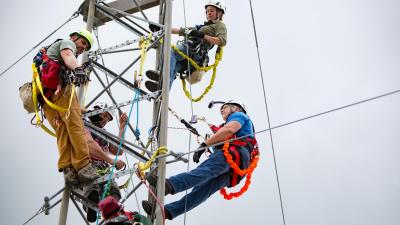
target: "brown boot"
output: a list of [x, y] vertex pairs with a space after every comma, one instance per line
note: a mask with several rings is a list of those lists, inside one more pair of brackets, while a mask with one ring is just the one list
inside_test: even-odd
[[100, 177], [97, 173], [96, 169], [93, 167], [91, 163], [89, 163], [89, 164], [82, 168], [78, 171], [78, 177], [81, 182], [84, 183], [90, 182]]
[[63, 169], [64, 177], [66, 185], [71, 186], [78, 185], [79, 183], [78, 175], [74, 169], [70, 167]]

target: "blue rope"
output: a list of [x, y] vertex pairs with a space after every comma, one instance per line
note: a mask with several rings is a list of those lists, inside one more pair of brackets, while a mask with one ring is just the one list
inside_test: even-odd
[[[123, 141], [125, 136], [127, 126], [129, 123], [135, 101], [138, 102], [139, 102], [139, 93], [136, 89], [135, 91], [135, 94], [133, 100], [131, 101], [134, 101], [132, 105], [131, 106], [128, 116], [127, 122], [124, 127], [124, 128], [120, 141], [118, 148], [117, 153], [115, 156], [112, 168], [106, 185], [103, 191], [103, 193], [101, 199], [102, 201], [105, 197], [106, 193], [107, 193], [111, 183], [113, 173], [116, 166], [116, 162], [117, 162], [120, 150], [121, 150]], [[97, 211], [96, 214], [97, 219], [96, 220], [96, 225], [98, 225], [98, 217], [99, 211]], [[138, 113], [138, 110], [137, 111]]]
[[139, 98], [137, 98], [136, 101], [137, 112], [136, 113], [136, 124], [135, 133], [137, 137], [137, 140], [141, 139], [139, 138], [140, 134], [140, 131], [138, 127], [139, 125]]

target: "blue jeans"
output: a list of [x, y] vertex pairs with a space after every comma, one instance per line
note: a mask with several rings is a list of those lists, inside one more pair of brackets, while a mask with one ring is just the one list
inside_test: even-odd
[[[169, 88], [170, 90], [178, 72], [180, 73], [184, 71], [181, 71], [188, 66], [187, 65], [188, 61], [186, 60], [173, 49], [171, 49], [170, 66], [170, 75]], [[186, 55], [187, 55], [187, 49], [185, 45], [180, 44], [176, 46], [178, 47], [177, 48]], [[198, 64], [201, 60], [201, 56], [197, 54], [195, 55], [194, 55], [192, 59], [195, 60]]]
[[[172, 217], [172, 219], [185, 212], [185, 202], [186, 204], [186, 210], [188, 211], [194, 208], [206, 200], [214, 193], [224, 187], [228, 186], [230, 183], [230, 166], [226, 161], [225, 157], [222, 150], [216, 149], [214, 153], [206, 160], [193, 170], [170, 177], [168, 180], [173, 189], [174, 193], [184, 191], [193, 187], [192, 191], [179, 200], [166, 205], [165, 207]], [[242, 164], [246, 168], [248, 167], [250, 160], [250, 156], [248, 150], [243, 147], [239, 148]]]

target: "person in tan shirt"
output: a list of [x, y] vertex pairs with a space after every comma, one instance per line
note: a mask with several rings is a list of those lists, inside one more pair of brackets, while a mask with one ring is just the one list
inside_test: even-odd
[[[186, 37], [186, 41], [182, 41], [176, 46], [180, 51], [186, 54], [198, 64], [198, 65], [203, 66], [207, 65], [208, 61], [208, 51], [212, 49], [216, 45], [221, 47], [226, 45], [227, 41], [227, 29], [222, 19], [226, 11], [225, 3], [220, 0], [210, 0], [205, 4], [206, 16], [207, 21], [203, 24], [185, 28], [171, 28], [171, 33]], [[170, 67], [170, 75], [169, 88], [171, 88], [176, 77], [177, 73], [191, 73], [194, 71], [194, 67], [188, 68], [188, 61], [185, 59], [173, 49], [171, 50]], [[148, 70], [145, 75], [153, 81], [146, 81], [145, 85], [148, 90], [152, 92], [159, 90], [161, 86], [159, 82], [160, 78], [159, 72], [154, 70]], [[160, 29], [158, 26], [150, 25], [150, 29], [154, 32]]]

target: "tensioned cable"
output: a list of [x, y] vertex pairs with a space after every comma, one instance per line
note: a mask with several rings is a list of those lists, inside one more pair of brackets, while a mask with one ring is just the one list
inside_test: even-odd
[[[256, 47], [257, 51], [258, 61], [260, 73], [261, 82], [262, 82], [263, 93], [265, 108], [267, 114], [268, 128], [271, 129], [271, 125], [269, 113], [267, 101], [265, 87], [261, 63], [257, 36], [255, 23], [252, 4], [250, 0], [249, 1], [252, 21], [255, 40]], [[270, 137], [271, 142], [271, 146], [275, 170], [276, 177], [279, 196], [280, 200], [280, 204], [283, 222], [284, 225], [286, 225], [283, 205], [282, 196], [279, 179], [277, 165], [275, 153], [274, 143], [273, 140], [272, 131], [270, 130], [269, 135]]]
[[[187, 165], [187, 172], [189, 172], [190, 168], [190, 161], [191, 163], [190, 156], [191, 141], [192, 135], [190, 131], [189, 130], [189, 134], [188, 147], [189, 157]], [[188, 190], [186, 190], [185, 193], [185, 201], [184, 220], [184, 225], [186, 225], [187, 217], [187, 200]], [[186, 29], [187, 25], [186, 10], [185, 0], [182, 0], [183, 5], [184, 19], [184, 26]], [[190, 56], [189, 55], [189, 52], [187, 40], [187, 36], [188, 36], [185, 31], [185, 37], [186, 51], [186, 55]], [[189, 79], [191, 80], [190, 62], [187, 59], [187, 68], [189, 75]], [[191, 113], [191, 117], [193, 117], [193, 110], [194, 112], [193, 105], [193, 101], [190, 101]], [[192, 95], [192, 85], [189, 81], [189, 90], [191, 97]]]
[[65, 22], [48, 35], [31, 49], [27, 52], [21, 57], [11, 65], [3, 71], [0, 75], [1, 76], [7, 72], [10, 69], [23, 59], [26, 56], [40, 45], [56, 32], [69, 22], [79, 16], [79, 11], [75, 11], [71, 17]]
[[[247, 135], [245, 135], [227, 140], [226, 141], [232, 141], [236, 140], [250, 136], [274, 130], [275, 129], [284, 127], [300, 122], [310, 119], [314, 118], [341, 110], [347, 108], [348, 108], [364, 103], [381, 98], [400, 93], [400, 89], [393, 91], [373, 97], [356, 102], [343, 106], [324, 111], [320, 113], [315, 114], [305, 117], [289, 122], [285, 123], [269, 128], [261, 130], [258, 131]], [[224, 144], [225, 140], [223, 141], [206, 147], [200, 148], [190, 151], [186, 153], [181, 153], [181, 156], [187, 155], [187, 154], [196, 152], [203, 149], [216, 146], [219, 145]], [[162, 157], [166, 157], [164, 156], [160, 156], [157, 158]], [[168, 128], [172, 128], [174, 127], [170, 127]]]

